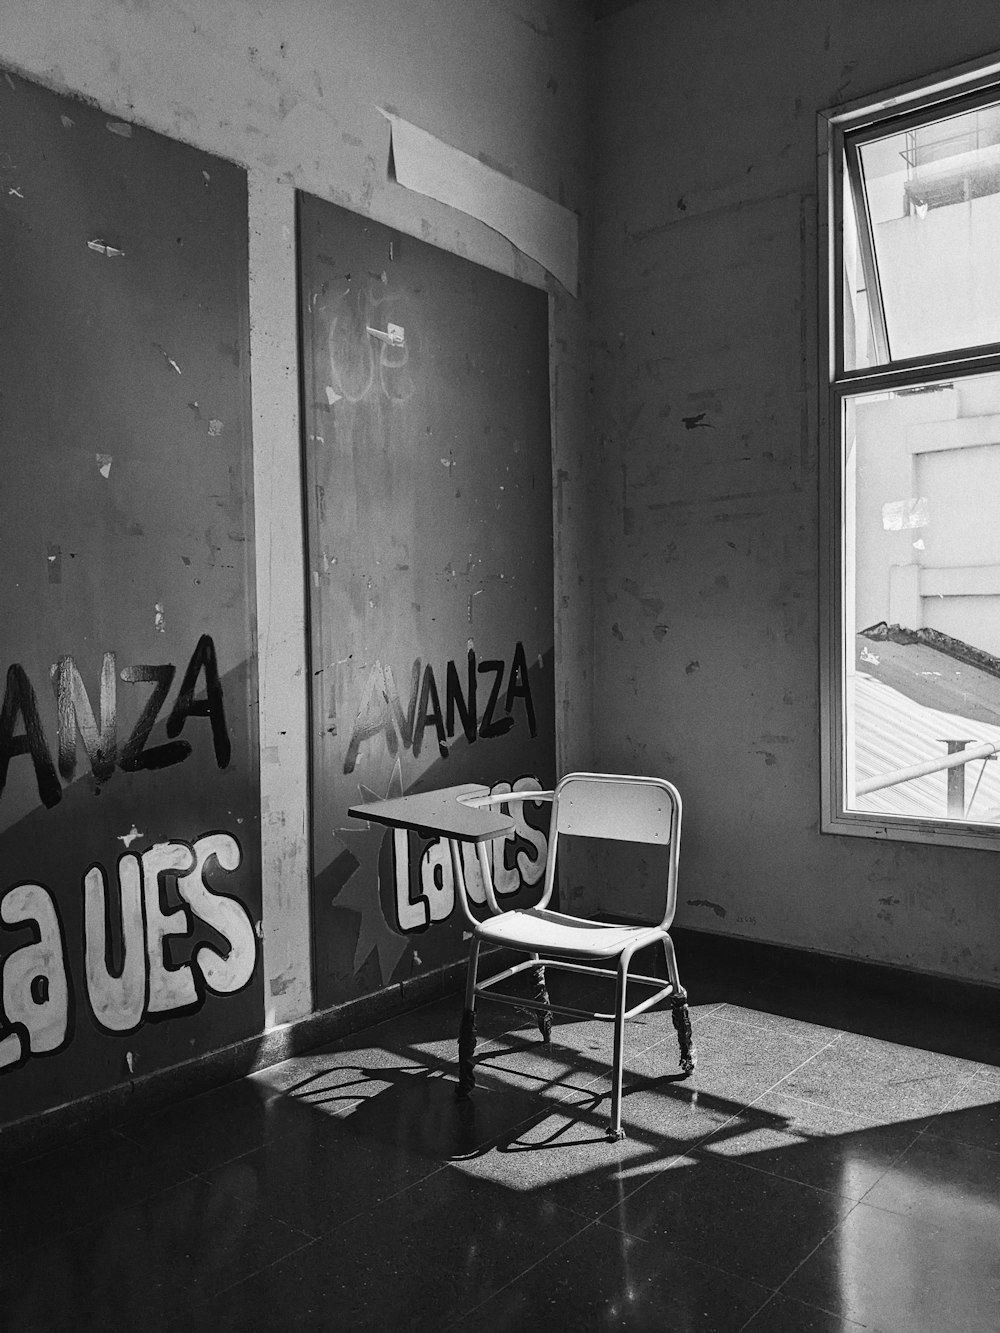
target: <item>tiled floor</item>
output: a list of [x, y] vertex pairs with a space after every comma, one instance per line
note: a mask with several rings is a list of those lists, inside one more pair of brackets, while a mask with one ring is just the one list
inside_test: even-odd
[[628, 1030], [624, 1142], [604, 1139], [610, 1027], [596, 1023], [560, 1021], [549, 1049], [515, 1010], [482, 1009], [478, 1090], [466, 1106], [452, 1100], [459, 999], [442, 1001], [153, 1116], [0, 1172], [0, 1329], [294, 1329], [640, 1329], [809, 1333], [867, 1329], [887, 1333], [998, 1333], [1000, 1309], [1000, 1038], [994, 1026], [920, 1006], [836, 991], [811, 977], [743, 975], [680, 957], [691, 1000], [700, 1065], [689, 1080], [676, 1078], [676, 1042], [668, 1013], [648, 1013]]

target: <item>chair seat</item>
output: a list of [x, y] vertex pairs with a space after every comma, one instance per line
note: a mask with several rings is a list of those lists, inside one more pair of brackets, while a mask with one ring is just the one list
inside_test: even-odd
[[481, 940], [503, 946], [523, 949], [532, 952], [600, 958], [613, 958], [630, 944], [641, 947], [663, 938], [666, 933], [660, 926], [641, 926], [609, 925], [567, 915], [547, 909], [533, 908], [522, 910], [513, 910], [485, 920], [476, 929], [475, 934]]

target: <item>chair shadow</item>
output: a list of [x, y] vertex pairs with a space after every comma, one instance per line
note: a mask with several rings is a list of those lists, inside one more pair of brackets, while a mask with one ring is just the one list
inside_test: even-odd
[[[335, 1063], [284, 1088], [283, 1097], [330, 1117], [330, 1133], [341, 1133], [444, 1162], [468, 1160], [493, 1151], [510, 1154], [558, 1151], [606, 1141], [608, 1089], [586, 1084], [577, 1086], [550, 1075], [515, 1069], [491, 1070], [488, 1056], [476, 1067], [481, 1079], [469, 1099], [457, 1101], [454, 1065], [441, 1060], [428, 1060], [416, 1051], [412, 1060], [399, 1049], [392, 1053], [405, 1064]], [[726, 1138], [763, 1127], [781, 1130], [788, 1123], [785, 1117], [686, 1086], [688, 1075], [681, 1072], [627, 1078], [622, 1090], [626, 1116], [630, 1096], [659, 1092], [666, 1100], [695, 1105], [709, 1113], [704, 1133], [691, 1140], [674, 1139], [670, 1146], [680, 1152], [731, 1124]], [[565, 1048], [575, 1059], [567, 1077], [607, 1077], [605, 1063], [586, 1060], [589, 1070], [578, 1068], [579, 1052]], [[629, 1137], [643, 1142], [652, 1150], [662, 1150], [665, 1135], [629, 1127]], [[489, 1055], [538, 1051], [538, 1043], [510, 1042]], [[548, 1137], [526, 1141], [525, 1136], [555, 1114], [559, 1118]], [[594, 1133], [581, 1136], [580, 1129], [592, 1125]], [[579, 1095], [572, 1098], [551, 1094], [568, 1091]], [[519, 1087], [504, 1081], [511, 1076], [518, 1078]]]

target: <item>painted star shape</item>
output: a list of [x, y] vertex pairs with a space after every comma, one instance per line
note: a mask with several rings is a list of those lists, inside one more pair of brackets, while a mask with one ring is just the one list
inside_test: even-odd
[[[386, 923], [381, 909], [378, 888], [378, 860], [386, 831], [381, 826], [366, 825], [362, 828], [339, 827], [336, 835], [358, 862], [336, 899], [336, 905], [358, 912], [361, 921], [353, 965], [356, 973], [365, 964], [373, 951], [377, 952], [381, 982], [385, 984], [409, 946], [409, 941]], [[397, 756], [385, 793], [381, 795], [360, 782], [358, 789], [364, 801], [373, 801], [401, 797], [404, 793], [400, 760]]]

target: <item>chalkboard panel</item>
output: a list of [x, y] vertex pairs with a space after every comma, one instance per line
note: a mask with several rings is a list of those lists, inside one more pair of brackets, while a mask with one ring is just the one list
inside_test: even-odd
[[[464, 783], [550, 785], [554, 778], [552, 536], [547, 310], [546, 294], [305, 194], [299, 200], [303, 389], [311, 600], [314, 972], [317, 1003], [323, 1007], [418, 974], [461, 956], [465, 948], [446, 851], [439, 845], [364, 824], [345, 814], [354, 801]], [[518, 834], [493, 847], [501, 890], [512, 904], [533, 891], [541, 870], [548, 807], [532, 802], [517, 812]]]
[[11, 76], [0, 74], [0, 536], [2, 547], [0, 763], [0, 1122], [19, 1118], [200, 1055], [260, 1030], [263, 1011], [258, 939], [260, 858], [251, 632], [253, 605], [249, 400], [246, 177], [239, 168]]

